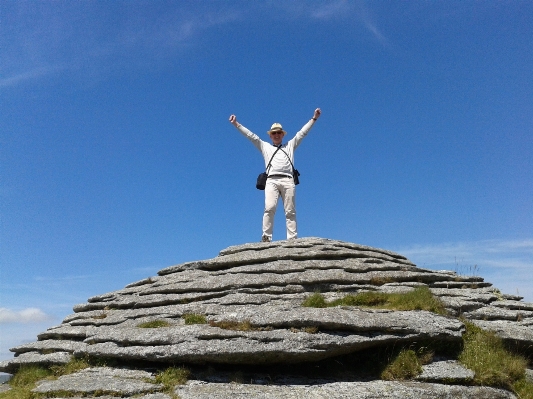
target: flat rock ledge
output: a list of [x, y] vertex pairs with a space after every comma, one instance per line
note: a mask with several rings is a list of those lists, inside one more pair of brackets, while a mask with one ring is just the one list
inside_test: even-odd
[[504, 390], [486, 387], [452, 386], [428, 383], [410, 382], [374, 381], [366, 382], [338, 382], [310, 385], [264, 385], [242, 384], [217, 384], [193, 381], [184, 386], [177, 388], [176, 392], [181, 399], [230, 399], [234, 398], [263, 399], [343, 399], [351, 398], [364, 399], [378, 399], [382, 398], [399, 399], [506, 399], [516, 398], [516, 396]]
[[[74, 357], [95, 359], [114, 366], [87, 369], [55, 380], [39, 382], [34, 392], [56, 396], [64, 392], [82, 397], [98, 393], [100, 398], [131, 397], [149, 399], [170, 399], [154, 381], [154, 370], [183, 364], [192, 370], [191, 381], [175, 390], [181, 399], [196, 398], [514, 398], [512, 394], [504, 390], [470, 386], [474, 375], [452, 359], [439, 360], [424, 366], [422, 374], [412, 381], [390, 382], [353, 376], [346, 378], [327, 376], [313, 380], [299, 376], [252, 377], [253, 383], [236, 383], [225, 369], [266, 367], [276, 371], [277, 366], [294, 364], [294, 369], [348, 356], [357, 359], [358, 354], [380, 349], [428, 343], [437, 347], [454, 347], [461, 344], [465, 326], [457, 317], [461, 315], [483, 328], [492, 330], [507, 342], [523, 349], [526, 355], [533, 353], [533, 304], [521, 302], [521, 297], [503, 294], [479, 276], [462, 276], [450, 271], [438, 271], [419, 268], [402, 255], [389, 251], [341, 241], [319, 238], [304, 238], [293, 240], [230, 246], [213, 259], [183, 263], [163, 269], [155, 276], [127, 285], [124, 289], [92, 297], [85, 303], [74, 306], [74, 312], [60, 324], [39, 334], [37, 341], [12, 348], [14, 358], [0, 362], [0, 371], [14, 373], [23, 365], [39, 365], [66, 364]], [[302, 306], [303, 301], [315, 292], [321, 292], [328, 301], [367, 291], [402, 293], [425, 286], [444, 303], [449, 315], [444, 316], [424, 311], [396, 311], [345, 306], [330, 308], [311, 308]], [[187, 324], [185, 320], [193, 314], [203, 324]], [[144, 328], [154, 322], [159, 323], [159, 328]], [[215, 368], [225, 372], [205, 373]]]
[[[517, 397], [506, 390], [487, 387], [478, 387], [466, 385], [423, 382], [422, 374], [417, 381], [352, 381], [332, 382], [306, 379], [288, 378], [270, 382], [265, 376], [248, 383], [224, 382], [215, 382], [196, 380], [191, 380], [185, 385], [177, 387], [173, 392], [181, 399], [231, 399], [235, 398], [260, 399], [312, 399], [379, 398], [418, 399], [424, 398], [507, 399]], [[63, 376], [53, 381], [46, 380], [39, 382], [32, 392], [52, 395], [56, 398], [58, 393], [69, 392], [69, 398], [83, 398], [96, 396], [101, 399], [127, 398], [146, 399], [172, 399], [170, 395], [160, 392], [161, 385], [150, 382], [155, 377], [152, 373], [137, 370], [115, 369], [108, 367], [86, 369], [70, 375]], [[451, 362], [439, 362], [439, 367], [447, 376], [465, 378], [470, 372], [456, 365], [450, 368]], [[434, 380], [436, 367], [428, 373]], [[211, 380], [218, 377], [211, 376]]]
[[56, 380], [45, 380], [39, 382], [33, 392], [40, 393], [51, 393], [65, 391], [76, 393], [87, 396], [96, 394], [105, 393], [112, 395], [131, 396], [151, 393], [163, 389], [162, 385], [147, 381], [154, 379], [154, 375], [148, 372], [139, 370], [116, 369], [107, 367], [101, 368], [89, 368], [73, 374], [61, 376]]
[[423, 369], [421, 374], [415, 378], [416, 381], [431, 382], [445, 382], [451, 384], [471, 384], [474, 378], [475, 374], [473, 371], [462, 366], [459, 362], [452, 360], [447, 360], [445, 361], [435, 361], [422, 367]]

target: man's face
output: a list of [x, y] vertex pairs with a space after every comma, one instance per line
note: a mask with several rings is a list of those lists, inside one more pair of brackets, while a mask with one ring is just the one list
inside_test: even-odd
[[280, 131], [274, 131], [270, 133], [270, 136], [274, 145], [277, 146], [281, 144], [282, 142], [283, 137], [283, 133], [280, 129]]

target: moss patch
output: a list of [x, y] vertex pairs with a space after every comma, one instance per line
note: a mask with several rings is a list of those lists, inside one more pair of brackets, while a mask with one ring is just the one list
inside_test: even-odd
[[160, 328], [172, 326], [170, 325], [172, 324], [164, 320], [154, 320], [147, 322], [141, 323], [136, 326], [139, 328]]
[[184, 320], [186, 325], [199, 324], [206, 324], [207, 322], [205, 315], [197, 314], [186, 314], [182, 316]]
[[341, 306], [350, 306], [373, 307], [396, 310], [424, 310], [433, 312], [439, 314], [445, 314], [447, 313], [441, 301], [434, 297], [428, 287], [418, 287], [413, 290], [406, 293], [386, 293], [370, 291], [361, 293], [354, 295], [346, 295], [345, 297], [329, 302], [326, 301], [323, 295], [319, 293], [315, 293], [306, 299], [301, 306], [319, 308]]

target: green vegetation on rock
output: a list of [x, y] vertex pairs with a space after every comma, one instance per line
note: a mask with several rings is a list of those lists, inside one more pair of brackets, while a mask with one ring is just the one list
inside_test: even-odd
[[379, 308], [397, 310], [425, 310], [440, 314], [446, 314], [446, 311], [441, 301], [434, 297], [428, 287], [417, 287], [411, 291], [404, 293], [386, 293], [370, 291], [359, 293], [355, 295], [347, 295], [342, 298], [329, 302], [326, 301], [323, 295], [319, 293], [315, 293], [306, 299], [301, 306], [322, 308], [324, 307], [347, 306], [375, 307]]
[[176, 398], [178, 397], [174, 393], [175, 387], [178, 385], [182, 385], [186, 383], [190, 375], [190, 370], [183, 368], [171, 367], [164, 370], [156, 375], [155, 382], [164, 385], [164, 392]]
[[168, 327], [172, 325], [168, 322], [164, 320], [154, 320], [152, 321], [141, 323], [136, 327], [140, 328], [159, 328]]
[[324, 308], [329, 306], [324, 297], [321, 293], [316, 292], [306, 299], [301, 305], [305, 307]]
[[44, 396], [41, 394], [36, 394], [31, 392], [37, 382], [46, 379], [55, 379], [62, 375], [71, 374], [83, 369], [90, 367], [89, 363], [84, 359], [73, 358], [69, 363], [62, 365], [54, 365], [47, 367], [32, 365], [22, 365], [9, 381], [10, 390], [0, 394], [0, 399], [36, 399]]
[[185, 321], [185, 324], [189, 325], [194, 324], [206, 324], [207, 322], [206, 318], [204, 315], [198, 314], [186, 314], [182, 316]]
[[407, 380], [417, 376], [422, 372], [421, 363], [415, 351], [410, 349], [406, 350], [404, 348], [396, 357], [385, 369], [381, 374], [381, 378], [385, 380]]
[[225, 320], [216, 322], [214, 321], [209, 322], [209, 326], [216, 327], [223, 329], [238, 331], [271, 331], [273, 327], [260, 327], [254, 326], [247, 320], [239, 322], [240, 321], [226, 321]]
[[0, 398], [5, 399], [32, 399], [33, 397], [31, 391], [35, 386], [35, 382], [45, 379], [53, 377], [53, 372], [48, 368], [42, 366], [30, 365], [24, 365], [15, 373], [9, 382], [11, 388], [8, 392], [0, 393]]
[[522, 356], [512, 353], [506, 349], [501, 339], [496, 336], [494, 332], [483, 330], [470, 322], [463, 320], [466, 327], [466, 332], [463, 336], [464, 344], [464, 348], [459, 357], [459, 361], [467, 367], [475, 372], [474, 382], [478, 385], [485, 385], [505, 388], [513, 391], [522, 399], [524, 398], [533, 399], [533, 383], [527, 381], [525, 375], [525, 370], [527, 366], [527, 359]]

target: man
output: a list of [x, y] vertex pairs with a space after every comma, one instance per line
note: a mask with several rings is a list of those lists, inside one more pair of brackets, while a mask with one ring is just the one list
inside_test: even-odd
[[280, 195], [283, 201], [286, 219], [287, 239], [297, 239], [297, 229], [295, 203], [295, 186], [293, 178], [294, 151], [320, 116], [322, 111], [317, 107], [313, 116], [292, 139], [285, 144], [281, 144], [286, 133], [280, 123], [274, 123], [268, 133], [273, 144], [271, 144], [262, 140], [255, 134], [237, 122], [236, 115], [229, 116], [229, 121], [260, 150], [264, 158], [268, 176], [265, 188], [265, 208], [263, 218], [263, 225], [262, 242], [272, 242], [273, 223], [278, 199]]

